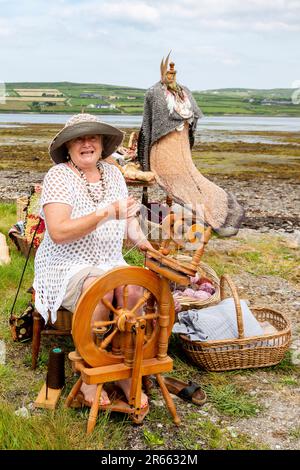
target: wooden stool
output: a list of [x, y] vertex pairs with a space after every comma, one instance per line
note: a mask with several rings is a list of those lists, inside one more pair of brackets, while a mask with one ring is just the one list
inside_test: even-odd
[[72, 317], [72, 312], [62, 308], [57, 311], [57, 321], [53, 324], [49, 321], [45, 326], [45, 322], [43, 318], [37, 310], [34, 310], [33, 317], [33, 326], [32, 349], [32, 369], [36, 369], [39, 354], [41, 339], [41, 335], [55, 335], [62, 336], [71, 335]]

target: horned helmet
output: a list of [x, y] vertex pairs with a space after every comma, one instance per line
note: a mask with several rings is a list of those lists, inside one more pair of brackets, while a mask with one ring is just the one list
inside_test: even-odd
[[176, 90], [177, 87], [176, 82], [176, 75], [177, 71], [175, 70], [175, 66], [174, 62], [170, 62], [169, 66], [169, 70], [168, 68], [168, 64], [169, 58], [171, 52], [171, 50], [164, 61], [164, 57], [161, 62], [160, 68], [161, 72], [161, 82], [165, 84], [168, 88], [175, 90]]

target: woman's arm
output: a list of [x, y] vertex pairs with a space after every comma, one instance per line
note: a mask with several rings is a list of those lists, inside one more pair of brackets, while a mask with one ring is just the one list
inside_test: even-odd
[[140, 226], [136, 217], [132, 217], [127, 220], [127, 236], [130, 241], [138, 248], [144, 251], [148, 249], [153, 249], [152, 245], [151, 244], [147, 239], [147, 237], [143, 232]]
[[132, 197], [129, 197], [123, 201], [116, 201], [105, 208], [98, 209], [90, 214], [75, 219], [71, 219], [72, 208], [70, 205], [61, 203], [51, 203], [45, 204], [43, 208], [45, 213], [46, 225], [50, 236], [54, 243], [60, 244], [75, 241], [85, 236], [95, 230], [99, 224], [101, 224], [109, 220], [118, 219], [123, 219], [132, 218], [140, 207]]

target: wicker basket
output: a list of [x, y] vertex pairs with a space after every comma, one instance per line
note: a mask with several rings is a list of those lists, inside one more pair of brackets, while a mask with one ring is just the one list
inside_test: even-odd
[[21, 221], [25, 222], [26, 214], [26, 210], [29, 202], [29, 198], [26, 196], [21, 196], [23, 197], [19, 197], [16, 202], [17, 210], [17, 221]]
[[[175, 298], [179, 301], [182, 311], [194, 308], [197, 309], [209, 306], [214, 305], [220, 302], [220, 280], [214, 270], [210, 266], [201, 261], [197, 270], [200, 275], [205, 277], [209, 279], [212, 283], [215, 289], [215, 293], [211, 295], [208, 299], [202, 300], [184, 296], [181, 297], [179, 296]], [[184, 255], [177, 255], [176, 258], [179, 261], [185, 261], [190, 262], [192, 258], [188, 256]]]
[[239, 337], [235, 339], [230, 339], [200, 342], [191, 341], [184, 335], [179, 336], [184, 350], [188, 357], [198, 366], [206, 370], [213, 371], [225, 371], [237, 369], [256, 368], [269, 366], [277, 364], [282, 360], [289, 347], [291, 340], [291, 329], [289, 321], [279, 312], [266, 307], [261, 307], [251, 308], [251, 311], [255, 316], [258, 321], [267, 321], [277, 329], [277, 333], [245, 338], [240, 302], [236, 289], [231, 279], [227, 274], [221, 277], [220, 287], [221, 289], [221, 299], [225, 299], [224, 290], [224, 283], [228, 283], [232, 292], [235, 304]]

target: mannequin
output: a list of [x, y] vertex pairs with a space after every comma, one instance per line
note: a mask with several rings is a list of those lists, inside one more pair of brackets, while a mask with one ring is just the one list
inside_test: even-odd
[[153, 172], [158, 183], [176, 203], [190, 207], [192, 212], [221, 236], [231, 236], [237, 233], [244, 215], [243, 209], [232, 194], [226, 192], [221, 188], [204, 177], [195, 166], [192, 160], [191, 150], [194, 143], [194, 136], [198, 119], [203, 115], [191, 93], [187, 88], [177, 83], [175, 65], [172, 61], [168, 70], [169, 53], [166, 59], [161, 61], [161, 80], [146, 91], [144, 106], [143, 123], [139, 134], [138, 151], [138, 158], [144, 170]]

